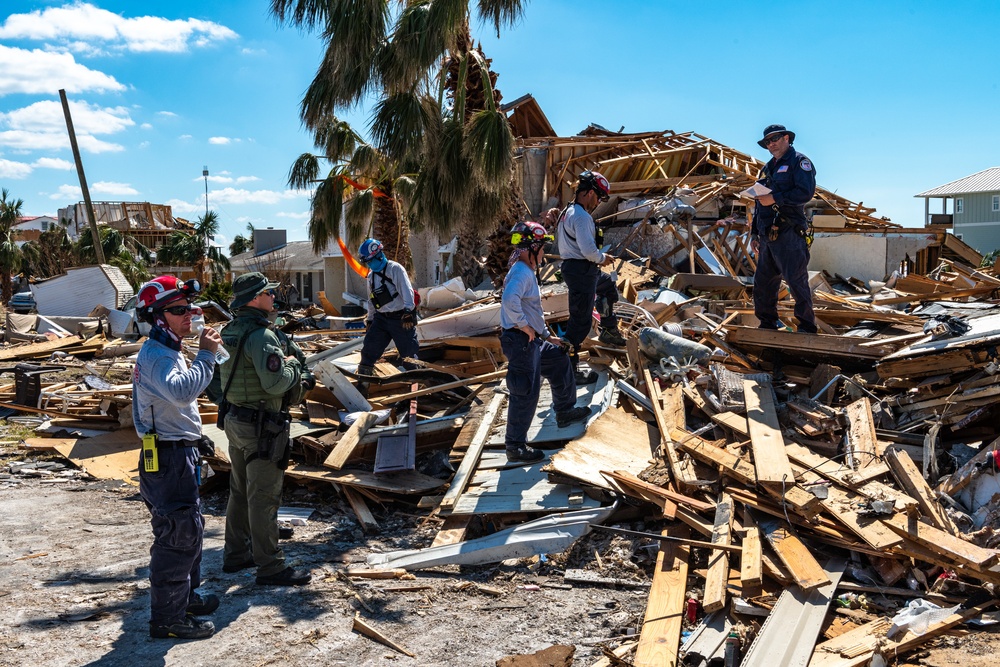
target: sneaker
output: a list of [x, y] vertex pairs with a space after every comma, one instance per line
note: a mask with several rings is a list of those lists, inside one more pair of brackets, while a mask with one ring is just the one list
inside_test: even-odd
[[224, 564], [222, 568], [224, 573], [235, 573], [256, 566], [255, 562], [252, 557], [241, 563], [233, 565], [229, 564]]
[[311, 580], [311, 574], [304, 570], [297, 570], [287, 566], [285, 569], [275, 574], [264, 576], [258, 575], [255, 582], [259, 585], [299, 586], [308, 584]]
[[582, 406], [580, 407], [575, 407], [565, 412], [556, 414], [557, 426], [563, 428], [575, 422], [585, 421], [591, 414], [591, 408]]
[[608, 345], [620, 347], [625, 347], [627, 344], [626, 340], [617, 329], [608, 329], [602, 329], [599, 338], [599, 342]]
[[542, 459], [546, 456], [541, 450], [533, 448], [525, 444], [513, 448], [509, 447], [505, 449], [508, 461], [515, 462], [534, 462]]
[[578, 386], [583, 385], [593, 384], [597, 382], [599, 376], [594, 370], [575, 370], [575, 381]]
[[220, 602], [218, 596], [211, 594], [203, 596], [195, 593], [189, 602], [185, 612], [191, 616], [202, 616], [211, 614], [218, 609]]
[[150, 637], [157, 638], [200, 639], [211, 637], [215, 631], [214, 624], [210, 621], [186, 617], [184, 620], [169, 624], [150, 624]]

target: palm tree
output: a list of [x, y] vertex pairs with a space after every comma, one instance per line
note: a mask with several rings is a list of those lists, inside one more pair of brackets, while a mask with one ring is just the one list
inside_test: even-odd
[[0, 298], [6, 306], [13, 293], [12, 276], [20, 267], [22, 254], [14, 239], [14, 226], [22, 216], [23, 199], [11, 199], [8, 189], [4, 188], [0, 193]]
[[253, 249], [253, 238], [254, 228], [252, 223], [247, 223], [247, 236], [239, 235], [235, 236], [229, 247], [230, 257], [245, 253]]
[[213, 281], [224, 276], [225, 272], [230, 269], [230, 263], [218, 247], [212, 245], [211, 240], [219, 231], [218, 215], [213, 211], [209, 211], [197, 220], [193, 235], [178, 231], [173, 233], [168, 239], [166, 244], [157, 250], [157, 263], [184, 265], [191, 265], [197, 279], [203, 285], [207, 285], [206, 274], [211, 273]]
[[68, 235], [67, 229], [70, 222], [64, 218], [58, 226], [54, 225], [47, 230], [41, 233], [38, 240], [25, 242], [21, 247], [22, 255], [22, 272], [26, 277], [33, 276], [47, 278], [63, 273], [66, 269], [77, 265], [73, 244]]
[[[356, 0], [348, 3], [325, 0], [271, 0], [271, 10], [278, 21], [305, 29], [319, 29], [328, 45], [318, 70], [301, 103], [300, 117], [316, 138], [333, 137], [327, 128], [344, 125], [335, 115], [338, 110], [350, 108], [372, 95], [378, 100], [372, 114], [370, 148], [378, 154], [382, 165], [381, 197], [367, 194], [373, 182], [361, 183], [362, 191], [353, 198], [368, 197], [371, 202], [357, 205], [374, 213], [373, 227], [387, 226], [379, 235], [382, 241], [407, 238], [405, 214], [410, 212], [414, 226], [449, 233], [454, 229], [490, 229], [508, 208], [514, 138], [504, 115], [498, 109], [499, 96], [494, 90], [495, 74], [489, 73], [488, 60], [474, 47], [469, 27], [472, 15], [468, 0], [408, 0], [393, 22], [389, 0]], [[323, 154], [335, 167], [317, 187], [313, 200], [310, 233], [315, 248], [322, 248], [339, 233], [340, 208], [346, 194], [345, 170], [354, 160], [343, 144]], [[476, 14], [497, 29], [514, 24], [522, 16], [525, 0], [478, 0]], [[319, 175], [318, 164], [312, 171], [301, 169], [301, 156], [288, 182], [302, 188], [305, 177]], [[399, 192], [403, 175], [413, 174], [404, 188], [415, 182], [412, 193]]]
[[[119, 268], [133, 287], [137, 287], [152, 277], [148, 268], [152, 263], [152, 252], [133, 237], [122, 233], [109, 225], [99, 225], [100, 241], [106, 263]], [[97, 264], [97, 259], [92, 234], [82, 234], [76, 242], [75, 249], [78, 260], [83, 264]]]

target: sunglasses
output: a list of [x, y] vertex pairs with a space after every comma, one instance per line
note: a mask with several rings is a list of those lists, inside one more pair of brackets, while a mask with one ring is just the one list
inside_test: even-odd
[[176, 316], [182, 316], [196, 309], [198, 307], [191, 305], [181, 305], [177, 306], [172, 306], [164, 308], [162, 311]]
[[766, 146], [777, 142], [784, 138], [785, 134], [779, 134], [774, 136], [765, 138], [764, 142]]

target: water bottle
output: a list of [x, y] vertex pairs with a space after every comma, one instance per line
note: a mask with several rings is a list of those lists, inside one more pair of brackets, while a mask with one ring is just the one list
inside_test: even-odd
[[[203, 331], [205, 327], [205, 321], [203, 313], [197, 313], [192, 316], [191, 325], [191, 330], [193, 334], [200, 335]], [[223, 364], [231, 358], [229, 354], [221, 344], [214, 354], [216, 362], [219, 365]]]

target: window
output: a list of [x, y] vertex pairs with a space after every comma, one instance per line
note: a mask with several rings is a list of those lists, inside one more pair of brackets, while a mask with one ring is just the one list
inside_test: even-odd
[[964, 198], [956, 198], [955, 201], [954, 210], [955, 214], [962, 214], [964, 211]]
[[1000, 195], [992, 195], [992, 212], [1000, 212]]
[[[41, 231], [44, 231], [43, 232], [48, 230], [49, 225], [48, 221], [44, 220], [42, 221], [41, 222]], [[997, 197], [994, 197], [994, 210], [998, 210], [997, 207]]]

